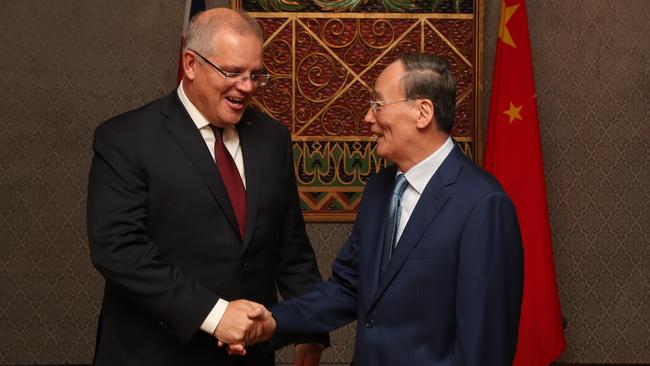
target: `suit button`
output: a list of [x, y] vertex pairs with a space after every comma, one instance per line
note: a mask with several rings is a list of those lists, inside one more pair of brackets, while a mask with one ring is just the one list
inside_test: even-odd
[[248, 264], [247, 263], [246, 261], [242, 261], [241, 264], [243, 268], [246, 268]]
[[374, 319], [372, 318], [368, 319], [367, 319], [365, 323], [365, 327], [368, 328], [373, 328], [375, 323]]

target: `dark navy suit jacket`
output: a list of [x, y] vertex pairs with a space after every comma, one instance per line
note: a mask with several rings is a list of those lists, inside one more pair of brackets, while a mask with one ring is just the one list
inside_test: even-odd
[[330, 331], [358, 319], [353, 365], [430, 365], [511, 365], [516, 346], [523, 284], [523, 257], [520, 233], [514, 206], [495, 179], [464, 156], [457, 145], [452, 151], [429, 181], [412, 214], [387, 267], [381, 272], [383, 225], [396, 173], [396, 166], [390, 166], [369, 180], [353, 231], [333, 264], [331, 278], [306, 294], [274, 306], [272, 310], [277, 321], [277, 333]]

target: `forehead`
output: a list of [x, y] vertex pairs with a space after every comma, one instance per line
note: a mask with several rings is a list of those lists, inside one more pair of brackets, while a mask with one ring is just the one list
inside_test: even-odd
[[261, 67], [263, 58], [263, 49], [262, 42], [253, 32], [240, 33], [230, 29], [225, 29], [216, 35], [213, 42], [215, 53], [214, 58], [224, 65]]
[[382, 71], [378, 77], [375, 83], [375, 92], [379, 94], [396, 94], [401, 92], [401, 85], [400, 81], [402, 76], [405, 74], [405, 70], [401, 62], [397, 61], [391, 64]]

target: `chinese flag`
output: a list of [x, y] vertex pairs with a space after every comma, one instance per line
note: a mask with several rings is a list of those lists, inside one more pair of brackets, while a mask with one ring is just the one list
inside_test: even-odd
[[186, 33], [189, 21], [194, 15], [200, 12], [205, 10], [205, 0], [185, 0], [184, 22], [183, 25], [181, 37], [181, 45], [180, 49], [179, 58], [177, 78], [177, 84], [179, 84], [183, 77], [182, 58], [182, 53], [184, 42], [185, 33]]
[[525, 0], [504, 0], [502, 4], [491, 95], [484, 168], [496, 177], [515, 204], [521, 229], [524, 251], [524, 287], [518, 341], [514, 365], [525, 366], [549, 365], [564, 351], [566, 343], [563, 332], [554, 265], [548, 214], [533, 70]]

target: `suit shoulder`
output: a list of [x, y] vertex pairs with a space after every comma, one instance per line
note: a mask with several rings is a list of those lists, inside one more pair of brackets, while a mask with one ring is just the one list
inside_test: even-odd
[[450, 162], [447, 166], [443, 174], [443, 183], [455, 183], [450, 185], [445, 184], [450, 193], [456, 194], [468, 201], [476, 201], [480, 200], [484, 197], [492, 194], [505, 195], [505, 193], [499, 182], [488, 172], [476, 164], [461, 152], [457, 151]]
[[466, 163], [465, 161], [464, 167], [465, 173], [474, 181], [477, 186], [482, 188], [487, 191], [503, 191], [503, 190], [500, 184], [494, 176], [473, 162], [468, 159]]
[[164, 103], [165, 99], [171, 96], [165, 96], [149, 102], [144, 105], [132, 110], [117, 115], [100, 124], [96, 129], [96, 133], [99, 133], [103, 130], [111, 130], [121, 135], [136, 134], [140, 131], [145, 131], [156, 121], [161, 117], [161, 109]]

